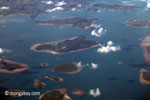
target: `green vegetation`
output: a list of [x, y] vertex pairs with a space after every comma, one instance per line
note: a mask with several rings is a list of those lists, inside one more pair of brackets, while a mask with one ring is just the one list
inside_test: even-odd
[[63, 63], [65, 64], [61, 64], [54, 67], [53, 70], [55, 72], [65, 72], [63, 73], [67, 72], [71, 72], [79, 70], [78, 69], [77, 65], [73, 63]]
[[150, 81], [150, 71], [148, 72], [143, 72], [143, 76], [144, 80], [149, 81]]
[[97, 19], [95, 18], [89, 19], [91, 18], [84, 18], [74, 17], [76, 18], [71, 18], [59, 19], [44, 21], [36, 21], [37, 24], [42, 24], [57, 25], [64, 25], [71, 26], [71, 27], [83, 29], [90, 28], [91, 23], [95, 22]]
[[94, 41], [90, 40], [86, 40], [84, 36], [80, 36], [76, 38], [71, 40], [67, 39], [63, 41], [59, 42], [58, 41], [56, 45], [56, 43], [44, 44], [41, 45], [35, 48], [37, 50], [48, 50], [55, 51], [61, 53], [69, 53], [69, 52], [78, 50], [83, 49], [89, 48], [95, 45], [98, 45], [98, 43]]
[[2, 69], [6, 69], [10, 71], [17, 69], [19, 69], [24, 68], [24, 67], [18, 64], [10, 63], [6, 63], [8, 64], [0, 64], [0, 68]]

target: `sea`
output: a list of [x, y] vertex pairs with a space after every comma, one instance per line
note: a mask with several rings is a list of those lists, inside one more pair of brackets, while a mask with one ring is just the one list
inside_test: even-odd
[[[130, 11], [127, 13], [120, 11], [109, 11], [105, 9], [99, 9], [102, 11], [100, 13], [92, 12], [87, 12], [82, 10], [78, 11], [58, 11], [49, 13], [45, 13], [40, 15], [34, 19], [31, 19], [25, 16], [18, 15], [0, 18], [0, 20], [7, 20], [9, 23], [1, 23], [0, 26], [5, 25], [6, 28], [0, 28], [0, 48], [4, 48], [11, 51], [9, 52], [3, 52], [0, 56], [6, 56], [7, 59], [27, 64], [30, 66], [29, 70], [20, 73], [14, 74], [0, 73], [0, 88], [17, 89], [24, 90], [28, 92], [39, 92], [42, 94], [47, 91], [60, 88], [68, 88], [68, 95], [74, 100], [139, 100], [150, 100], [150, 85], [142, 85], [139, 81], [139, 75], [140, 69], [145, 68], [146, 70], [150, 70], [150, 66], [146, 66], [141, 46], [140, 47], [141, 38], [146, 38], [144, 37], [150, 36], [150, 28], [134, 28], [128, 27], [122, 23], [129, 20], [145, 18], [149, 18], [150, 14], [150, 10], [149, 10], [144, 7], [136, 10], [137, 11]], [[121, 50], [115, 51], [117, 52], [101, 53], [97, 52], [98, 47], [92, 48], [84, 51], [67, 54], [59, 55], [55, 55], [47, 53], [42, 53], [31, 51], [30, 48], [33, 44], [40, 43], [55, 41], [69, 38], [81, 35], [85, 36], [88, 39], [93, 40], [106, 45], [108, 41], [113, 41], [114, 45], [120, 46]], [[104, 29], [107, 29], [107, 31], [103, 36], [97, 37], [91, 35], [91, 30], [83, 30], [67, 26], [43, 26], [33, 23], [38, 20], [45, 20], [61, 18], [67, 18], [69, 17], [79, 17], [94, 18], [98, 18], [97, 24], [101, 24]], [[51, 72], [51, 68], [58, 64], [66, 63], [67, 62], [80, 62], [84, 65], [93, 63], [98, 64], [98, 68], [95, 69], [90, 66], [84, 66], [83, 70], [76, 74], [70, 75], [55, 73]], [[57, 83], [43, 78], [46, 75], [51, 75], [60, 77], [64, 78], [64, 83]], [[40, 79], [48, 85], [42, 89], [34, 89], [33, 83], [34, 79]], [[19, 98], [9, 97], [6, 99], [11, 100], [38, 100], [39, 95], [34, 96], [23, 96]], [[71, 89], [81, 89], [87, 91], [87, 94], [80, 97], [77, 97], [71, 94]], [[100, 88], [100, 95], [95, 97], [90, 94], [89, 91], [96, 88]], [[138, 5], [145, 6], [145, 3], [134, 0], [131, 1]], [[40, 67], [40, 63], [49, 63], [49, 67], [42, 68]], [[106, 2], [104, 0], [98, 0], [92, 3]]]

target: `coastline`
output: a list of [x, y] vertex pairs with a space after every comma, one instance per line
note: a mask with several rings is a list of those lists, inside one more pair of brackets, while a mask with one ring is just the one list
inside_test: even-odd
[[100, 45], [101, 44], [97, 42], [96, 41], [97, 45], [94, 45], [90, 47], [82, 49], [75, 50], [69, 51], [71, 52], [66, 52], [62, 53], [55, 51], [48, 49], [50, 50], [36, 50], [37, 47], [42, 45], [46, 45], [56, 43], [62, 42], [66, 40], [72, 40], [77, 38], [78, 36], [75, 37], [62, 40], [55, 41], [53, 42], [39, 43], [35, 44], [30, 47], [30, 50], [37, 52], [51, 53], [52, 54], [56, 55], [67, 54], [77, 52], [86, 50], [92, 48], [96, 47]]
[[14, 71], [8, 71], [10, 70], [0, 68], [0, 72], [3, 73], [8, 73], [12, 74], [22, 72], [29, 69], [29, 66], [25, 64], [21, 63], [8, 60], [4, 60], [8, 62], [8, 63], [20, 65], [22, 68], [23, 66], [23, 68], [12, 70]]
[[78, 69], [76, 71], [68, 72], [57, 72], [53, 70], [53, 68], [50, 70], [53, 72], [64, 74], [75, 74], [79, 72], [83, 69], [83, 66], [77, 66], [77, 63], [72, 62], [74, 63], [72, 64], [76, 64], [76, 65]]

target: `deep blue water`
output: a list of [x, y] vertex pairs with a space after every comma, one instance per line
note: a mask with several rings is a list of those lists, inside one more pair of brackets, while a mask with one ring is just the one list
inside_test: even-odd
[[[127, 27], [121, 23], [125, 21], [140, 18], [144, 18], [149, 17], [150, 13], [149, 11], [145, 11], [140, 9], [136, 11], [131, 11], [127, 13], [117, 12], [113, 12], [101, 9], [101, 13], [87, 12], [80, 11], [70, 12], [58, 12], [43, 14], [33, 20], [26, 17], [22, 16], [14, 16], [5, 18], [1, 18], [1, 20], [5, 19], [9, 21], [5, 25], [8, 27], [5, 29], [0, 29], [0, 48], [12, 50], [12, 52], [5, 54], [1, 54], [0, 56], [6, 56], [8, 59], [28, 64], [30, 66], [30, 70], [21, 73], [15, 74], [8, 74], [0, 73], [0, 87], [6, 87], [10, 89], [23, 89], [27, 91], [37, 91], [41, 92], [41, 94], [49, 90], [63, 87], [68, 88], [68, 92], [69, 96], [75, 100], [126, 100], [129, 98], [136, 100], [150, 100], [148, 96], [150, 92], [150, 86], [144, 85], [139, 84], [139, 70], [144, 67], [149, 70], [150, 68], [144, 65], [145, 63], [140, 44], [139, 38], [143, 38], [150, 35], [150, 29], [143, 29], [133, 28]], [[111, 52], [107, 54], [101, 54], [96, 52], [98, 48], [94, 48], [83, 51], [70, 54], [62, 55], [55, 55], [44, 53], [38, 53], [29, 50], [30, 46], [36, 43], [52, 41], [60, 40], [80, 35], [83, 35], [87, 38], [106, 44], [110, 40], [121, 47], [121, 50], [116, 52]], [[52, 16], [56, 16], [56, 18], [69, 17], [80, 17], [99, 18], [97, 24], [102, 24], [103, 27], [107, 29], [106, 34], [98, 38], [90, 35], [91, 30], [81, 30], [70, 27], [64, 26], [40, 26], [35, 24], [34, 20], [45, 20], [52, 19]], [[54, 66], [61, 63], [68, 62], [79, 62], [80, 60], [84, 64], [93, 62], [99, 64], [98, 68], [94, 70], [89, 67], [85, 67], [81, 72], [73, 75], [64, 75], [50, 72], [50, 69]], [[95, 98], [88, 94], [79, 98], [76, 97], [70, 94], [70, 89], [78, 88], [83, 89], [88, 91], [91, 89], [100, 88], [101, 92], [101, 95]], [[54, 75], [62, 77], [65, 79], [64, 83], [57, 84], [57, 83], [42, 78], [46, 75]], [[40, 90], [35, 90], [33, 86], [33, 79], [38, 78], [45, 82], [47, 85], [46, 87]], [[47, 68], [40, 68], [39, 64], [43, 62], [47, 62], [51, 65]], [[27, 97], [19, 98], [18, 100], [27, 100], [25, 99], [33, 100], [37, 100], [38, 96], [34, 96], [32, 97]], [[118, 64], [119, 61], [122, 64]], [[13, 99], [17, 100], [16, 98]]]

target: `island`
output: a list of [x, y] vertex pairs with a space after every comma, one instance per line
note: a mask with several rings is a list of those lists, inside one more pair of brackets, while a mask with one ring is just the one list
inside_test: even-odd
[[40, 66], [42, 67], [46, 67], [50, 65], [47, 63], [41, 63]]
[[141, 42], [140, 44], [142, 48], [144, 57], [145, 59], [146, 64], [149, 65], [150, 63], [150, 37], [145, 37]]
[[148, 72], [147, 70], [143, 69], [141, 69], [140, 72], [140, 83], [143, 84], [150, 84], [150, 71]]
[[67, 63], [59, 64], [52, 68], [51, 71], [54, 72], [65, 74], [75, 74], [79, 72], [83, 69], [83, 65], [82, 67], [79, 63], [73, 62], [69, 63]]
[[25, 64], [17, 62], [12, 61], [10, 60], [4, 59], [0, 59], [0, 72], [5, 73], [17, 73], [22, 72], [29, 69], [29, 66]]
[[67, 88], [59, 88], [61, 89], [57, 89], [49, 91], [48, 91], [41, 95], [40, 96], [38, 100], [73, 100], [68, 96], [67, 92]]
[[143, 7], [132, 4], [122, 4], [108, 3], [100, 3], [96, 4], [93, 6], [102, 8], [112, 11], [120, 11], [127, 12], [131, 10], [135, 11], [136, 9], [141, 8]]
[[65, 82], [64, 81], [64, 79], [60, 77], [52, 76], [45, 76], [44, 78], [51, 80], [57, 83]]
[[144, 18], [142, 19], [137, 19], [124, 22], [123, 24], [126, 24], [126, 26], [136, 28], [150, 28], [150, 18]]
[[78, 97], [79, 97], [87, 93], [86, 91], [79, 89], [73, 89], [71, 92], [72, 94]]
[[68, 26], [75, 28], [82, 29], [91, 29], [91, 24], [97, 21], [99, 19], [93, 18], [84, 18], [78, 17], [74, 17], [72, 18], [67, 18], [59, 19], [55, 19], [44, 21], [36, 21], [35, 23], [39, 25], [52, 25], [59, 26], [63, 25]]
[[40, 43], [32, 45], [30, 49], [31, 50], [38, 52], [43, 52], [50, 53], [55, 55], [62, 54], [66, 54], [76, 52], [85, 50], [91, 48], [93, 48], [100, 45], [99, 43], [92, 40], [88, 40], [83, 36], [79, 36], [75, 37], [63, 40], [56, 41], [54, 42]]
[[45, 87], [47, 85], [45, 83], [38, 79], [35, 79], [34, 82], [34, 86], [36, 89], [40, 89]]

